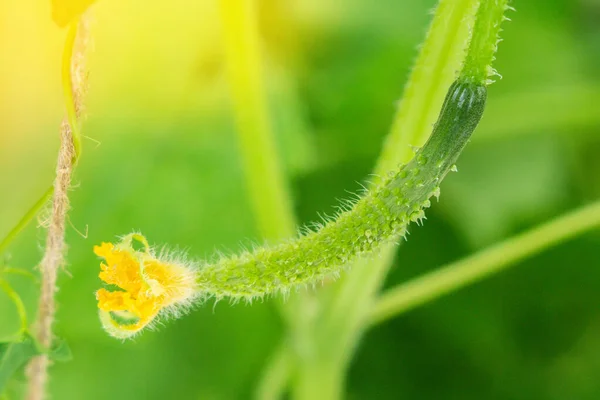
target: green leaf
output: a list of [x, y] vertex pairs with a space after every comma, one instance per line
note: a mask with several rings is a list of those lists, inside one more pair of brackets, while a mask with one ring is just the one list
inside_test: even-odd
[[65, 340], [61, 338], [56, 339], [51, 349], [46, 352], [42, 348], [32, 336], [26, 333], [18, 341], [6, 342], [0, 343], [0, 395], [3, 393], [12, 376], [24, 366], [29, 360], [38, 355], [46, 353], [51, 360], [59, 362], [66, 362], [72, 360], [72, 354], [70, 348]]
[[53, 346], [48, 354], [48, 357], [53, 360], [59, 362], [67, 362], [72, 360], [72, 353], [70, 348], [68, 344], [65, 340], [61, 338], [57, 338]]
[[3, 392], [6, 385], [9, 381], [12, 375], [29, 361], [33, 357], [41, 353], [34, 339], [29, 334], [25, 334], [20, 341], [6, 342], [0, 344], [0, 393]]

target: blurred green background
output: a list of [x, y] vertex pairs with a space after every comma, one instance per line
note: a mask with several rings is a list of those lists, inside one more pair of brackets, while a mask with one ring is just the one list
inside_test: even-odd
[[[50, 391], [54, 399], [248, 399], [283, 329], [273, 299], [251, 305], [205, 304], [185, 317], [124, 343], [111, 338], [99, 326], [94, 291], [99, 288], [99, 262], [91, 251], [94, 245], [138, 229], [152, 242], [178, 245], [200, 259], [216, 251], [234, 251], [249, 241], [259, 241], [245, 192], [223, 62], [216, 1], [173, 0], [164, 2], [102, 0], [95, 6], [84, 151], [75, 179], [67, 238], [69, 246], [68, 265], [61, 275], [56, 333], [69, 340], [74, 361], [52, 367]], [[458, 165], [460, 170], [443, 183], [440, 203], [431, 208], [425, 227], [413, 227], [408, 242], [402, 246], [385, 286], [393, 286], [600, 197], [600, 2], [595, 0], [515, 0], [495, 64], [503, 78], [491, 87], [485, 117]], [[600, 235], [597, 231], [560, 245], [503, 273], [374, 328], [366, 335], [350, 368], [347, 391], [348, 399], [506, 399], [583, 400], [600, 399]], [[319, 211], [327, 212], [370, 174], [430, 18], [434, 0], [345, 0], [261, 0], [260, 14], [270, 103], [276, 122], [277, 139], [294, 195], [296, 211], [303, 222], [315, 220]], [[58, 128], [63, 112], [59, 75], [63, 32], [51, 22], [48, 0], [0, 0], [0, 237], [8, 231], [51, 182], [58, 145]], [[39, 262], [45, 232], [32, 224], [11, 247], [8, 265], [31, 269]], [[0, 292], [0, 337], [7, 337], [19, 327], [11, 302]], [[36, 287], [25, 279], [11, 278], [34, 315]]]

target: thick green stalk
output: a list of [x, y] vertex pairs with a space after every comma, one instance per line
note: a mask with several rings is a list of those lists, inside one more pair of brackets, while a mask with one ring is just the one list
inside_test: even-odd
[[371, 325], [378, 324], [468, 285], [475, 283], [502, 271], [512, 266], [516, 266], [518, 262], [534, 255], [550, 247], [591, 230], [600, 228], [600, 201], [575, 210], [546, 223], [444, 267], [391, 289], [382, 295], [372, 309], [369, 321]]
[[[283, 164], [280, 160], [274, 139], [272, 117], [268, 106], [258, 30], [256, 5], [253, 0], [220, 0], [220, 12], [227, 62], [227, 67], [237, 124], [237, 131], [244, 164], [245, 179], [254, 215], [260, 235], [268, 241], [275, 241], [293, 236], [296, 232], [296, 222], [292, 207], [292, 200], [283, 171]], [[263, 372], [262, 382], [257, 388], [257, 398], [264, 399], [277, 398], [279, 382], [286, 382], [289, 378], [294, 362], [294, 357], [285, 351], [274, 355], [273, 365], [269, 365]], [[292, 341], [298, 341], [303, 334], [299, 328], [305, 325], [307, 314], [304, 309], [304, 302], [310, 294], [299, 294], [290, 298], [287, 304], [280, 304], [279, 308], [288, 324]]]
[[251, 0], [220, 0], [220, 12], [227, 62], [228, 77], [230, 82], [239, 139], [247, 185], [251, 203], [261, 235], [267, 240], [276, 240], [294, 235], [296, 226], [290, 196], [274, 141], [265, 94], [260, 54], [260, 44], [256, 22], [255, 2]]
[[[436, 118], [448, 87], [455, 78], [463, 59], [463, 55], [469, 40], [470, 30], [478, 2], [474, 0], [451, 1], [442, 0], [437, 7], [428, 33], [407, 84], [390, 132], [386, 140], [375, 169], [376, 175], [384, 175], [399, 164], [406, 163], [414, 156], [411, 146], [421, 146], [431, 132], [431, 128]], [[342, 393], [344, 371], [364, 328], [364, 321], [392, 262], [397, 245], [391, 244], [381, 248], [379, 257], [357, 261], [353, 268], [337, 285], [334, 299], [324, 311], [323, 324], [320, 330], [321, 348], [333, 349], [334, 355], [327, 355], [337, 361], [328, 364], [333, 370], [329, 372], [330, 380], [340, 387], [334, 392]], [[318, 382], [314, 382], [311, 377], [310, 364], [304, 368], [306, 379], [300, 380], [298, 400], [310, 398], [318, 389]]]
[[[399, 163], [405, 163], [412, 155], [408, 145], [419, 145], [425, 140], [447, 87], [454, 78], [464, 57], [463, 51], [468, 42], [474, 14], [477, 9], [472, 37], [478, 40], [469, 42], [468, 55], [471, 59], [465, 62], [461, 77], [480, 83], [487, 82], [487, 75], [482, 79], [480, 71], [488, 71], [494, 55], [488, 52], [492, 47], [495, 52], [499, 26], [507, 5], [503, 2], [495, 4], [493, 0], [484, 0], [478, 9], [478, 1], [460, 2], [442, 0], [439, 4], [426, 41], [405, 91], [401, 106], [376, 167], [376, 174], [382, 175]], [[326, 357], [337, 359], [337, 363], [327, 363], [334, 369], [345, 369], [362, 333], [365, 329], [369, 310], [393, 260], [394, 245], [382, 249], [380, 257], [373, 260], [360, 261], [339, 285], [336, 297], [329, 308], [324, 312], [321, 347], [334, 352]], [[318, 383], [310, 382], [310, 378], [303, 384], [309, 388], [301, 390], [308, 395], [296, 396], [304, 400], [318, 393]], [[343, 379], [344, 374], [332, 369], [330, 373], [332, 381], [336, 378]], [[487, 53], [481, 57], [473, 56], [483, 47]], [[490, 19], [489, 14], [495, 15], [495, 22]], [[344, 381], [339, 381], [338, 385], [342, 386]]]
[[255, 390], [254, 397], [257, 400], [276, 400], [280, 398], [284, 389], [289, 381], [292, 374], [292, 368], [294, 364], [294, 358], [290, 346], [286, 341], [282, 341], [279, 346], [268, 361], [263, 371], [261, 371], [261, 378]]
[[473, 82], [489, 84], [493, 82], [489, 79], [498, 74], [492, 65], [494, 60], [501, 30], [501, 25], [503, 21], [509, 19], [504, 15], [508, 7], [508, 0], [482, 0], [479, 8], [477, 12], [477, 16], [474, 28], [474, 32], [465, 60], [461, 75], [467, 79], [472, 80]]
[[436, 9], [427, 35], [403, 93], [398, 109], [376, 165], [374, 174], [382, 175], [395, 168], [400, 164], [408, 162], [414, 155], [413, 146], [422, 146], [431, 133], [431, 128], [436, 119], [448, 87], [456, 78], [464, 57], [464, 53], [470, 37], [475, 12], [479, 3], [479, 0], [441, 0]]
[[[399, 164], [408, 162], [413, 155], [410, 145], [422, 145], [430, 133], [448, 86], [454, 80], [462, 62], [463, 52], [466, 47], [470, 33], [469, 30], [478, 2], [477, 0], [441, 0], [436, 10], [427, 36], [406, 86], [402, 100], [375, 171], [379, 175], [384, 175]], [[329, 337], [348, 336], [353, 339], [341, 340], [334, 345], [346, 349], [352, 348], [346, 343], [354, 341], [359, 334], [361, 323], [370, 308], [370, 302], [379, 288], [391, 263], [396, 246], [389, 245], [380, 250], [380, 257], [372, 260], [359, 261], [347, 275], [337, 284], [335, 302], [325, 310], [323, 319], [335, 328], [324, 327], [320, 329], [332, 333], [320, 334]], [[311, 379], [311, 364], [309, 361], [302, 369], [295, 387], [297, 399], [310, 397], [312, 390], [318, 390], [319, 384]], [[277, 356], [273, 359], [285, 359], [285, 356]]]

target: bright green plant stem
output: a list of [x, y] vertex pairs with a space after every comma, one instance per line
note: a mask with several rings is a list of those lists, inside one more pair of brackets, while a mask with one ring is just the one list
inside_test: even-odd
[[3, 254], [12, 242], [26, 226], [30, 223], [49, 200], [52, 196], [54, 191], [54, 187], [49, 187], [46, 191], [40, 198], [27, 212], [11, 230], [4, 239], [0, 243], [0, 254]]
[[[384, 175], [399, 164], [408, 162], [413, 156], [412, 146], [421, 146], [428, 137], [448, 87], [455, 78], [464, 58], [464, 52], [468, 43], [475, 13], [480, 1], [474, 0], [441, 0], [436, 8], [430, 28], [408, 81], [393, 124], [375, 169], [376, 175]], [[313, 338], [318, 351], [327, 349], [338, 355], [336, 362], [328, 364], [328, 372], [314, 366], [323, 362], [317, 359], [303, 365], [294, 388], [296, 398], [315, 398], [320, 395], [337, 397], [334, 393], [340, 393], [343, 383], [334, 378], [343, 378], [343, 371], [364, 328], [364, 321], [391, 264], [396, 247], [392, 244], [382, 247], [378, 258], [358, 261], [352, 269], [335, 287], [333, 301], [324, 303], [318, 337]], [[276, 355], [273, 360], [291, 359], [283, 355]], [[262, 382], [262, 386], [272, 388], [274, 384]], [[317, 358], [332, 359], [329, 353]], [[281, 346], [282, 351], [289, 351], [287, 347]]]
[[[431, 133], [431, 127], [436, 118], [448, 87], [456, 77], [456, 73], [460, 68], [469, 39], [478, 0], [441, 0], [437, 6], [427, 35], [407, 83], [390, 131], [381, 152], [374, 171], [376, 175], [384, 175], [399, 164], [407, 163], [415, 155], [410, 146], [421, 146]], [[312, 365], [305, 365], [295, 389], [295, 398], [300, 400], [314, 398], [322, 395], [334, 399], [342, 396], [345, 371], [359, 339], [365, 329], [365, 319], [392, 263], [397, 246], [390, 243], [382, 248], [378, 257], [358, 261], [349, 273], [336, 285], [333, 301], [326, 303], [317, 339], [320, 353], [314, 363], [323, 367], [316, 368]]]
[[255, 214], [259, 231], [267, 241], [293, 236], [295, 232], [295, 223], [291, 199], [284, 179], [284, 175], [274, 142], [265, 93], [260, 58], [260, 43], [257, 31], [254, 0], [219, 0], [227, 62], [227, 68], [233, 100], [244, 170], [252, 207]]
[[[380, 175], [412, 157], [409, 145], [419, 145], [425, 140], [448, 85], [452, 82], [463, 61], [464, 53], [472, 29], [473, 37], [477, 37], [475, 44], [469, 44], [469, 54], [474, 55], [480, 47], [496, 48], [498, 28], [503, 16], [496, 21], [489, 21], [489, 8], [503, 13], [507, 7], [504, 1], [494, 5], [488, 0], [485, 7], [478, 7], [480, 1], [441, 1], [437, 7], [432, 25], [405, 90], [401, 105], [374, 172]], [[324, 312], [320, 348], [328, 351], [323, 357], [324, 368], [305, 367], [303, 380], [297, 389], [296, 398], [301, 400], [322, 396], [334, 399], [342, 396], [344, 371], [362, 333], [366, 328], [366, 321], [371, 306], [393, 260], [394, 246], [383, 247], [379, 258], [360, 261], [339, 285], [334, 300]], [[480, 57], [471, 57], [471, 61], [465, 60], [462, 76], [477, 80], [474, 75], [489, 70], [493, 54]], [[473, 30], [473, 19], [476, 11], [476, 24]], [[478, 78], [480, 82], [487, 82], [487, 78]], [[487, 25], [481, 20], [486, 20], [493, 25]]]
[[[234, 1], [230, 0], [220, 0], [220, 17], [222, 25], [227, 63], [227, 69], [237, 123], [237, 132], [244, 163], [244, 170], [247, 189], [250, 195], [253, 213], [261, 236], [268, 241], [275, 241], [293, 236], [296, 232], [296, 223], [292, 207], [293, 202], [285, 177], [272, 130], [273, 123], [267, 100], [267, 91], [263, 76], [260, 40], [257, 23], [258, 18], [255, 1], [251, 0]], [[287, 380], [293, 364], [291, 355], [286, 353], [283, 359], [275, 360], [274, 368], [265, 369], [265, 376], [257, 387], [257, 396], [262, 399], [272, 397], [270, 386], [274, 383]], [[279, 309], [288, 323], [288, 327], [294, 337], [299, 334], [296, 324], [301, 324], [305, 317], [303, 298], [309, 295], [299, 294], [285, 304], [280, 304]]]
[[[25, 306], [21, 298], [18, 294], [6, 280], [5, 281], [0, 273], [0, 289], [2, 289], [11, 300], [14, 304], [18, 314], [20, 323], [20, 328], [17, 337], [28, 330], [28, 320]], [[1, 273], [6, 271], [0, 271]]]
[[[61, 72], [62, 76], [62, 85], [63, 93], [67, 115], [67, 119], [72, 131], [73, 143], [75, 154], [72, 162], [74, 167], [78, 161], [81, 153], [81, 136], [79, 127], [77, 122], [78, 114], [74, 97], [73, 85], [71, 77], [71, 70], [73, 51], [77, 34], [77, 23], [72, 23], [68, 30], [63, 53]], [[4, 253], [8, 247], [18, 235], [35, 217], [43, 208], [52, 197], [54, 193], [54, 187], [50, 186], [45, 192], [26, 213], [16, 225], [12, 228], [4, 239], [0, 243], [0, 254]]]
[[[478, 1], [474, 0], [450, 1], [442, 0], [437, 7], [428, 33], [405, 89], [400, 105], [374, 171], [380, 177], [397, 166], [409, 162], [414, 155], [413, 146], [422, 146], [432, 132], [431, 127], [436, 119], [449, 86], [456, 78], [456, 73], [460, 68], [469, 39]], [[382, 283], [392, 262], [396, 246], [392, 244], [382, 249], [380, 257], [373, 259], [359, 261], [358, 265], [341, 281], [335, 300], [326, 311], [328, 316], [323, 320], [330, 321], [331, 329], [324, 334], [331, 337], [343, 337], [347, 339], [337, 341], [338, 345], [350, 352], [359, 335], [363, 320], [368, 312], [369, 305]]]
[[407, 163], [414, 155], [413, 146], [422, 146], [431, 133], [431, 128], [436, 119], [448, 87], [455, 79], [464, 59], [464, 52], [469, 42], [474, 17], [479, 0], [440, 0], [437, 6], [426, 37], [404, 90], [398, 109], [376, 165], [375, 172], [379, 176], [395, 168], [399, 164]]
[[504, 14], [509, 7], [508, 0], [482, 0], [478, 10], [473, 34], [465, 60], [461, 75], [475, 82], [489, 84], [493, 82], [490, 78], [498, 74], [492, 66], [497, 50], [497, 45], [499, 41], [499, 34], [501, 31], [501, 25], [503, 21], [508, 19]]
[[520, 261], [555, 245], [591, 230], [600, 228], [600, 201], [568, 213], [551, 221], [495, 245], [459, 261], [452, 263], [433, 272], [400, 285], [387, 291], [382, 295], [374, 306], [370, 318], [370, 324], [374, 325], [385, 321], [461, 288], [493, 275], [515, 265]]
[[254, 399], [259, 400], [276, 400], [280, 398], [284, 389], [289, 381], [292, 374], [292, 369], [295, 363], [295, 360], [292, 354], [291, 347], [286, 341], [282, 341], [273, 353], [272, 358], [267, 363], [263, 371], [261, 371], [261, 377], [254, 394]]

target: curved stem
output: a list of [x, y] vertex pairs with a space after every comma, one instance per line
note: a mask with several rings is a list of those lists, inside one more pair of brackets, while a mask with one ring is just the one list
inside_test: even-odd
[[412, 222], [420, 223], [424, 216], [424, 210], [431, 205], [430, 198], [438, 194], [440, 184], [453, 166], [482, 116], [486, 98], [485, 86], [458, 81], [451, 86], [432, 135], [413, 160], [387, 177], [384, 181], [365, 193], [351, 208], [346, 204], [347, 209], [318, 229], [272, 247], [266, 246], [231, 257], [222, 257], [218, 262], [205, 264], [197, 273], [198, 288], [204, 295], [213, 295], [217, 298], [228, 297], [250, 299], [275, 292], [285, 292], [302, 285], [316, 284], [343, 271], [345, 265], [355, 262], [359, 257], [370, 254], [385, 244], [395, 241], [406, 234], [407, 226]]
[[461, 76], [474, 82], [491, 84], [490, 83], [494, 82], [488, 79], [498, 73], [492, 67], [497, 49], [497, 45], [502, 22], [508, 19], [504, 14], [508, 8], [508, 0], [482, 0], [478, 10], [474, 29], [474, 33], [470, 43], [461, 74]]
[[13, 289], [9, 283], [0, 277], [0, 289], [2, 289], [14, 303], [19, 317], [20, 323], [20, 327], [19, 334], [26, 332], [28, 328], [28, 321], [26, 309], [24, 304], [17, 292]]
[[374, 325], [380, 323], [470, 284], [490, 276], [512, 266], [517, 262], [533, 255], [545, 249], [590, 230], [600, 227], [600, 201], [569, 213], [475, 254], [425, 275], [403, 284], [384, 293], [373, 307], [370, 318], [370, 324]]
[[[426, 38], [409, 79], [405, 87], [403, 97], [375, 169], [376, 175], [383, 175], [396, 168], [398, 164], [409, 162], [413, 155], [410, 145], [422, 145], [430, 133], [447, 90], [459, 70], [470, 35], [470, 28], [479, 0], [441, 0], [437, 7]], [[328, 343], [340, 352], [349, 356], [363, 329], [363, 321], [392, 261], [396, 249], [396, 245], [387, 245], [382, 249], [380, 258], [359, 261], [337, 286], [334, 299], [323, 312], [325, 321], [331, 321], [319, 328], [319, 336], [316, 340]], [[319, 383], [314, 381], [310, 362], [301, 369], [299, 378], [296, 384], [296, 398], [302, 399], [302, 393], [310, 393], [310, 386], [316, 390]], [[332, 371], [322, 371], [325, 375], [336, 376], [346, 367], [344, 362], [331, 366]], [[343, 380], [341, 377], [336, 384], [341, 385]], [[288, 351], [283, 346], [280, 351]], [[273, 359], [286, 359], [282, 356]]]
[[[263, 60], [260, 43], [256, 5], [254, 0], [220, 0], [219, 4], [227, 64], [227, 71], [236, 122], [236, 130], [243, 161], [246, 185], [252, 209], [260, 235], [268, 241], [274, 241], [293, 236], [296, 232], [296, 222], [293, 210], [293, 203], [274, 138], [273, 127], [273, 118], [269, 109], [266, 86], [263, 74]], [[283, 387], [289, 379], [294, 363], [293, 354], [289, 352], [276, 352], [263, 373], [255, 394], [259, 399], [273, 399], [278, 398]], [[298, 321], [306, 318], [305, 295], [299, 294], [291, 297], [286, 304], [279, 304], [279, 309], [286, 321]], [[296, 338], [300, 333], [291, 322], [288, 326], [291, 338]], [[286, 348], [282, 342], [280, 348]]]
[[260, 233], [266, 240], [276, 240], [294, 235], [296, 226], [291, 199], [275, 144], [264, 87], [262, 67], [260, 57], [260, 46], [254, 0], [220, 0], [220, 15], [223, 26], [223, 32], [227, 61], [227, 68], [237, 125], [237, 130], [244, 166], [244, 172], [252, 206]]
[[[449, 86], [454, 81], [462, 63], [471, 33], [471, 29], [479, 0], [441, 0], [437, 7], [426, 38], [405, 88], [399, 107], [375, 168], [375, 175], [383, 176], [400, 164], [409, 162], [415, 153], [410, 146], [421, 146], [432, 132], [431, 127], [435, 121]], [[365, 320], [392, 263], [397, 246], [392, 244], [383, 247], [378, 258], [360, 260], [339, 284], [334, 297], [324, 312], [325, 325], [320, 332], [323, 347], [332, 349], [337, 362], [328, 364], [333, 369], [327, 372], [339, 385], [343, 385], [343, 373], [361, 335], [366, 328]], [[317, 383], [306, 382], [305, 385], [316, 385]]]
[[265, 368], [261, 373], [261, 378], [258, 385], [255, 390], [254, 399], [259, 400], [277, 400], [281, 397], [285, 387], [292, 373], [292, 369], [294, 357], [288, 344], [284, 340], [273, 354], [271, 359], [267, 363]]
[[398, 109], [376, 165], [375, 175], [384, 175], [399, 164], [408, 162], [415, 154], [410, 146], [422, 146], [431, 132], [431, 126], [435, 121], [447, 90], [456, 77], [464, 58], [464, 52], [467, 47], [475, 14], [479, 0], [440, 0], [425, 40], [405, 88]]
[[[505, 0], [445, 1], [441, 0], [436, 11], [430, 30], [405, 90], [399, 110], [376, 167], [376, 175], [384, 175], [399, 163], [406, 163], [413, 155], [409, 145], [420, 146], [431, 131], [431, 126], [442, 102], [445, 91], [455, 77], [465, 56], [464, 49], [468, 46], [468, 55], [475, 55], [481, 47], [479, 43], [493, 43], [493, 48], [487, 48], [485, 56], [464, 63], [484, 70], [487, 76], [496, 48], [497, 36], [506, 6]], [[322, 347], [336, 349], [337, 363], [330, 363], [332, 370], [328, 372], [333, 380], [344, 375], [338, 372], [345, 368], [362, 333], [367, 328], [366, 321], [370, 308], [375, 300], [375, 295], [381, 286], [393, 259], [395, 246], [384, 247], [378, 259], [360, 261], [342, 282], [334, 300], [323, 318], [327, 323], [322, 333]], [[461, 79], [469, 78], [470, 68], [463, 69]], [[469, 79], [480, 84], [485, 80]], [[491, 12], [495, 18], [487, 18]], [[343, 377], [337, 384], [343, 385]]]
[[0, 243], [0, 254], [4, 253], [8, 247], [12, 242], [20, 233], [35, 217], [46, 204], [52, 196], [54, 192], [54, 186], [48, 188], [44, 194], [40, 198], [27, 212], [15, 226], [11, 230], [4, 239]]

